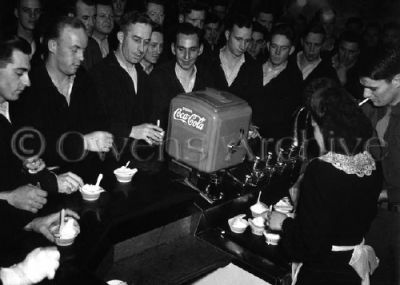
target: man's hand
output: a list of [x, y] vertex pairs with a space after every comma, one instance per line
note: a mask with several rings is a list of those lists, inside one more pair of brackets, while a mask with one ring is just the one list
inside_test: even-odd
[[46, 196], [47, 198], [47, 192], [39, 188], [32, 185], [27, 185], [16, 188], [14, 191], [7, 192], [5, 199], [6, 199], [8, 203], [16, 208], [28, 211], [35, 213], [45, 205], [47, 201]]
[[79, 187], [84, 185], [82, 178], [75, 174], [70, 172], [68, 172], [57, 176], [58, 192], [60, 193], [64, 193], [69, 194], [75, 192]]
[[[29, 230], [37, 232], [42, 234], [49, 240], [53, 242], [55, 241], [55, 238], [50, 229], [54, 226], [60, 224], [61, 212], [60, 210], [60, 212], [54, 213], [47, 216], [43, 217], [36, 218], [29, 223], [29, 224], [25, 226], [25, 230]], [[69, 216], [74, 218], [78, 220], [79, 219], [79, 215], [75, 212], [69, 209], [65, 209], [65, 217]]]
[[137, 126], [133, 126], [131, 130], [130, 137], [136, 139], [141, 139], [145, 140], [148, 144], [152, 145], [154, 143], [158, 144], [162, 143], [164, 137], [164, 133], [163, 129], [155, 125], [151, 124], [142, 124]]
[[15, 284], [22, 285], [35, 284], [43, 280], [44, 278], [53, 279], [56, 271], [59, 266], [60, 252], [54, 247], [48, 247], [46, 248], [37, 248], [30, 252], [22, 262], [13, 266], [9, 268], [2, 268], [0, 271], [1, 280], [2, 280], [4, 284]]
[[113, 142], [113, 137], [111, 133], [101, 131], [97, 131], [84, 135], [84, 146], [85, 150], [87, 150], [95, 152], [108, 152], [112, 146]]
[[45, 162], [40, 158], [36, 156], [33, 156], [23, 161], [23, 166], [27, 169], [29, 173], [36, 173], [44, 169], [46, 166]]

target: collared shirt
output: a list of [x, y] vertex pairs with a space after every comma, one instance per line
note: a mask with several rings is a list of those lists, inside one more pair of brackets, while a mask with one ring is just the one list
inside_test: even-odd
[[154, 68], [154, 66], [155, 65], [151, 64], [147, 66], [146, 67], [143, 63], [143, 59], [141, 62], [140, 60], [140, 65], [142, 66], [143, 70], [146, 74], [150, 75], [150, 74]]
[[221, 66], [224, 72], [226, 80], [228, 84], [228, 86], [231, 86], [238, 74], [242, 65], [243, 65], [245, 61], [245, 58], [244, 53], [241, 57], [237, 62], [231, 69], [230, 66], [229, 61], [226, 57], [223, 52], [227, 47], [226, 46], [221, 49], [220, 48], [219, 57], [221, 62]]
[[121, 67], [128, 73], [132, 80], [134, 84], [135, 92], [137, 95], [137, 86], [138, 84], [137, 71], [135, 67], [135, 65], [133, 65], [130, 67], [129, 67], [121, 60], [117, 54], [115, 54], [117, 60]]
[[74, 82], [76, 75], [69, 76], [67, 79], [68, 80], [63, 81], [59, 86], [49, 73], [49, 75], [55, 87], [57, 88], [58, 92], [64, 96], [66, 100], [68, 105], [70, 104], [70, 97], [72, 90]]
[[279, 75], [287, 66], [287, 62], [283, 64], [276, 67], [273, 66], [270, 62], [270, 61], [265, 62], [262, 67], [263, 69], [263, 86], [267, 85], [271, 80]]
[[384, 139], [384, 136], [388, 127], [390, 119], [391, 111], [391, 106], [388, 106], [385, 114], [381, 119], [377, 121], [376, 128], [377, 133], [382, 145], [386, 145], [386, 143]]
[[0, 105], [0, 114], [2, 115], [11, 123], [9, 112], [9, 103], [10, 102], [6, 101], [1, 104]]
[[[304, 60], [304, 54], [301, 50], [297, 55], [297, 65], [302, 73], [303, 79], [304, 81], [308, 76], [318, 65], [322, 60], [320, 59], [322, 58], [318, 58], [318, 60], [311, 62]], [[302, 65], [301, 62], [306, 63], [306, 65]]]
[[99, 39], [93, 35], [92, 36], [92, 37], [98, 44], [99, 45], [102, 56], [104, 58], [108, 55], [109, 51], [109, 48], [108, 37], [106, 37], [102, 40]]
[[182, 70], [178, 65], [176, 62], [175, 67], [175, 73], [179, 81], [186, 93], [192, 92], [192, 91], [194, 87], [197, 73], [197, 70], [196, 66], [194, 66], [194, 70], [188, 79], [187, 77]]

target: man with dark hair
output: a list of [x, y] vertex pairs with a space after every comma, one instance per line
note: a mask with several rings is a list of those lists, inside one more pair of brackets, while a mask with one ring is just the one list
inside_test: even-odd
[[261, 66], [246, 53], [246, 51], [251, 42], [252, 24], [251, 19], [241, 15], [236, 15], [229, 23], [225, 32], [225, 37], [227, 41], [226, 45], [219, 51], [219, 55], [213, 59], [211, 66], [215, 80], [216, 88], [227, 91], [246, 100], [249, 100], [251, 96], [259, 92], [259, 90], [262, 86], [262, 79]]
[[162, 141], [163, 137], [163, 130], [154, 124], [145, 123], [145, 116], [143, 108], [143, 101], [146, 83], [146, 75], [141, 68], [136, 67], [143, 58], [148, 48], [151, 38], [152, 27], [150, 18], [145, 14], [136, 12], [132, 12], [123, 16], [121, 23], [121, 30], [117, 35], [119, 42], [119, 46], [115, 52], [111, 53], [103, 60], [91, 71], [99, 93], [104, 103], [110, 123], [110, 131], [117, 137], [139, 139], [145, 140], [149, 144], [158, 143]]
[[157, 63], [159, 60], [164, 48], [164, 35], [162, 30], [160, 26], [154, 26], [152, 30], [152, 32], [150, 42], [147, 50], [143, 58], [140, 62], [140, 64], [146, 74], [149, 75], [153, 71], [154, 67]]
[[269, 32], [270, 32], [273, 26], [274, 22], [275, 19], [273, 10], [267, 5], [262, 5], [258, 10], [257, 8], [257, 12], [254, 18], [254, 21], [258, 23], [264, 27]]
[[38, 22], [42, 12], [42, 6], [40, 0], [17, 0], [17, 5], [14, 11], [14, 14], [17, 19], [17, 28], [16, 35], [26, 40], [31, 46], [31, 56], [33, 56], [38, 49], [39, 41], [38, 37], [36, 37], [35, 32]]
[[301, 39], [301, 44], [302, 50], [298, 52], [296, 58], [297, 66], [302, 73], [302, 75], [304, 82], [304, 86], [306, 86], [315, 79], [323, 77], [330, 78], [336, 80], [338, 80], [336, 73], [329, 61], [325, 59], [321, 58], [321, 51], [325, 36], [325, 31], [320, 24], [311, 24], [307, 29]]
[[193, 3], [189, 3], [184, 7], [179, 16], [179, 22], [182, 23], [188, 23], [202, 30], [204, 26], [204, 22], [206, 17], [206, 8], [204, 4], [197, 2], [191, 2]]
[[155, 70], [150, 79], [149, 86], [151, 86], [152, 102], [153, 111], [152, 116], [153, 120], [160, 120], [163, 127], [166, 127], [168, 122], [168, 112], [171, 99], [181, 93], [189, 93], [194, 91], [203, 90], [207, 87], [213, 87], [213, 82], [212, 75], [201, 65], [196, 64], [198, 57], [203, 53], [203, 46], [201, 42], [200, 30], [188, 23], [179, 24], [176, 34], [175, 42], [171, 44], [171, 49], [176, 59], [161, 66]]
[[[20, 101], [15, 104], [12, 109], [12, 117], [18, 126], [31, 126], [40, 131], [46, 141], [47, 146], [44, 151], [43, 156], [49, 165], [65, 165], [68, 161], [84, 159], [88, 151], [98, 152], [108, 151], [112, 145], [113, 139], [110, 133], [94, 130], [107, 129], [102, 116], [104, 112], [103, 108], [99, 105], [93, 84], [85, 71], [80, 66], [83, 60], [83, 52], [87, 44], [87, 36], [85, 27], [79, 19], [70, 17], [60, 17], [45, 35], [45, 42], [48, 48], [48, 53], [44, 64], [33, 68], [30, 75], [32, 84], [23, 95]], [[35, 141], [41, 146], [42, 141], [35, 137]]]
[[152, 21], [161, 26], [163, 26], [164, 21], [165, 17], [165, 5], [163, 0], [147, 0], [145, 6], [145, 13], [149, 16]]
[[219, 46], [218, 45], [219, 41], [219, 37], [220, 21], [218, 17], [215, 14], [209, 13], [206, 18], [204, 26], [204, 40], [203, 44], [204, 48], [203, 53], [204, 54], [206, 58], [211, 57], [216, 55], [219, 50]]
[[124, 15], [127, 3], [127, 0], [112, 0], [112, 4], [114, 17], [114, 21], [116, 25], [119, 25], [121, 20], [121, 17]]
[[351, 94], [358, 99], [362, 99], [362, 88], [359, 82], [359, 77], [360, 69], [359, 58], [361, 46], [361, 36], [355, 33], [348, 31], [344, 31], [341, 35], [339, 39], [338, 51], [332, 58], [332, 65], [336, 72], [337, 76], [340, 81], [341, 85]]
[[113, 12], [113, 8], [111, 0], [97, 0], [96, 3], [96, 15], [94, 27], [92, 35], [89, 38], [86, 50], [84, 56], [84, 65], [87, 70], [91, 68], [103, 58], [107, 56], [109, 52], [113, 50], [111, 41], [111, 34], [113, 30], [114, 26]]
[[73, 7], [73, 13], [70, 15], [76, 17], [81, 20], [84, 25], [85, 26], [88, 37], [89, 37], [93, 34], [94, 25], [96, 17], [96, 6], [94, 0], [76, 0]]
[[260, 62], [264, 62], [265, 61], [265, 57], [264, 50], [265, 50], [268, 36], [267, 35], [268, 33], [266, 28], [261, 25], [257, 22], [253, 22], [252, 36], [252, 40], [249, 46], [248, 47], [247, 51], [252, 57], [254, 59]]
[[225, 0], [214, 0], [211, 6], [211, 12], [215, 14], [219, 19], [221, 23], [224, 21], [226, 16], [228, 12], [227, 1]]
[[263, 65], [261, 69], [263, 74], [263, 86], [260, 92], [254, 96], [250, 104], [253, 109], [253, 123], [259, 127], [259, 131], [262, 137], [266, 138], [279, 139], [290, 135], [292, 128], [292, 115], [301, 103], [302, 83], [302, 78], [301, 73], [294, 63], [288, 61], [289, 55], [294, 52], [294, 42], [295, 38], [293, 28], [286, 24], [280, 24], [273, 27], [271, 31], [271, 37], [267, 44], [269, 54], [269, 58]]

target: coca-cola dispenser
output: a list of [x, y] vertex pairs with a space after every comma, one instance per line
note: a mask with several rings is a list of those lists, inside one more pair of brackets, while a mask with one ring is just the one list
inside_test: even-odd
[[250, 106], [242, 99], [229, 93], [212, 89], [203, 90], [179, 95], [172, 99], [170, 106], [169, 118], [166, 147], [168, 154], [180, 162], [204, 173], [213, 173], [219, 170], [234, 166], [244, 161], [247, 152], [244, 141], [247, 137], [252, 112]]

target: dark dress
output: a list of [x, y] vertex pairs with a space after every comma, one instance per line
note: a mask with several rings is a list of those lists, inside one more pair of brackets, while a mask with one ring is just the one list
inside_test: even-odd
[[347, 174], [343, 171], [338, 169], [331, 164], [320, 159], [313, 159], [307, 167], [300, 188], [300, 194], [297, 211], [297, 216], [293, 219], [289, 218], [284, 221], [282, 228], [282, 238], [279, 246], [290, 260], [296, 262], [304, 262], [299, 274], [297, 285], [306, 284], [360, 284], [360, 279], [353, 268], [348, 265], [353, 251], [331, 252], [331, 245], [356, 245], [360, 243], [368, 231], [377, 211], [377, 200], [381, 187], [382, 178], [378, 170], [373, 171], [370, 176], [359, 177], [355, 174]]

